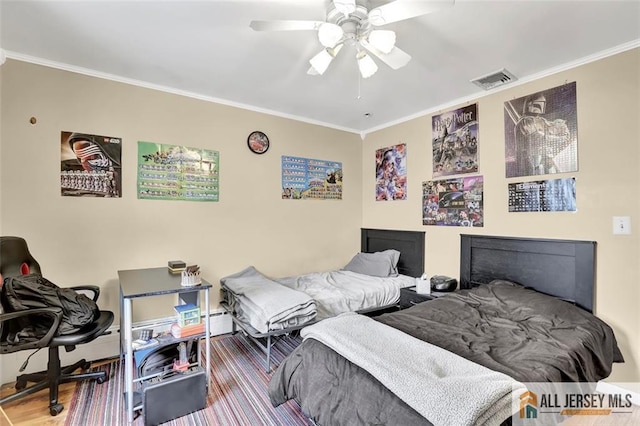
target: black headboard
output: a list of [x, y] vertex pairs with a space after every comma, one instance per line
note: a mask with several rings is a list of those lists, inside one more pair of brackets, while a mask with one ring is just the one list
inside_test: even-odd
[[571, 302], [593, 313], [594, 302], [596, 241], [561, 240], [472, 235], [463, 235], [461, 236], [460, 287], [466, 289], [481, 284], [485, 284], [495, 279], [503, 279], [517, 283]]
[[398, 272], [401, 274], [414, 277], [420, 277], [424, 271], [425, 245], [425, 231], [419, 231], [388, 230], [380, 229], [373, 229], [361, 228], [361, 251], [369, 253], [391, 249], [397, 250], [401, 253], [398, 264]]

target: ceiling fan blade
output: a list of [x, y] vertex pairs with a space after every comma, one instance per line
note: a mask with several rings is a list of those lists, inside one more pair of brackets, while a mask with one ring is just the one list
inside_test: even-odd
[[408, 64], [411, 59], [411, 56], [402, 50], [395, 46], [388, 54], [383, 53], [377, 49], [365, 40], [362, 40], [360, 43], [364, 48], [375, 56], [390, 67], [395, 70], [396, 70]]
[[456, 0], [397, 0], [392, 2], [370, 10], [368, 15], [370, 24], [374, 26], [379, 26], [424, 15], [441, 9], [449, 6], [453, 6]]
[[287, 20], [278, 20], [274, 21], [251, 21], [250, 26], [254, 31], [285, 31], [308, 30], [318, 30], [320, 26], [325, 22], [321, 21], [309, 21]]
[[356, 10], [356, 0], [333, 0], [334, 7], [340, 12], [347, 17]]

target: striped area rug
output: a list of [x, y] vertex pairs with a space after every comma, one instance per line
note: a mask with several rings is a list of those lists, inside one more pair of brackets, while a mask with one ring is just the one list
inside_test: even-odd
[[[239, 425], [314, 425], [302, 413], [296, 402], [290, 401], [274, 409], [268, 398], [267, 389], [270, 376], [264, 369], [265, 356], [259, 348], [242, 334], [238, 334], [219, 337], [211, 340], [211, 381], [209, 385], [206, 408], [166, 423], [171, 426], [202, 425], [222, 425], [226, 426]], [[100, 385], [94, 382], [79, 382], [69, 405], [65, 426], [110, 426], [127, 424], [124, 397], [124, 370], [118, 360], [96, 368], [105, 371], [110, 375], [110, 380]], [[300, 337], [284, 337], [271, 349], [272, 365], [276, 365], [300, 343]], [[132, 426], [143, 426], [143, 420], [140, 416], [133, 421]]]

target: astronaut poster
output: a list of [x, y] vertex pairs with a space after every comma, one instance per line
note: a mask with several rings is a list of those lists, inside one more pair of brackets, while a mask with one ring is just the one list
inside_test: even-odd
[[483, 176], [473, 176], [423, 182], [422, 187], [423, 196], [422, 209], [423, 225], [450, 226], [483, 227]]
[[546, 180], [512, 183], [508, 184], [508, 198], [509, 212], [537, 212], [560, 211], [576, 211], [576, 201], [575, 178]]
[[121, 138], [88, 134], [77, 132], [62, 131], [60, 143], [61, 153], [61, 163], [60, 180], [62, 196], [116, 198], [122, 197], [121, 182]]
[[407, 194], [407, 180], [406, 157], [406, 143], [376, 150], [375, 159], [376, 157], [376, 201], [406, 200]]
[[218, 151], [190, 147], [138, 141], [138, 163], [137, 186], [138, 199], [171, 200], [179, 200], [209, 202], [217, 202], [219, 198], [219, 155]]
[[432, 117], [432, 135], [433, 177], [459, 174], [476, 173], [478, 169], [478, 117], [477, 104], [473, 104]]
[[282, 199], [306, 199], [329, 200], [342, 200], [343, 171], [341, 162], [313, 159], [289, 156], [282, 156]]
[[506, 177], [530, 176], [571, 172], [578, 171], [577, 156], [577, 134], [576, 83], [572, 82], [557, 87], [505, 102], [504, 107], [505, 151]]

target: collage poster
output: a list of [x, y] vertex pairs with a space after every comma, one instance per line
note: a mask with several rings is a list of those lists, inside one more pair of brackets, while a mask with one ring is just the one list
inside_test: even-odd
[[137, 190], [139, 199], [203, 201], [213, 202], [219, 200], [219, 155], [217, 151], [181, 146], [138, 141], [138, 161]]
[[483, 176], [472, 176], [449, 179], [423, 182], [423, 225], [450, 226], [483, 227]]
[[121, 138], [95, 135], [74, 132], [62, 131], [60, 143], [61, 155], [60, 183], [62, 196], [117, 198], [122, 197], [121, 173], [121, 160], [122, 142]]
[[376, 201], [406, 200], [407, 194], [407, 180], [406, 157], [406, 144], [400, 144], [390, 147], [376, 150]]
[[477, 104], [473, 104], [445, 113], [432, 116], [432, 131], [433, 177], [472, 173], [476, 173], [478, 169], [478, 117]]
[[298, 199], [337, 200], [342, 199], [343, 174], [342, 163], [333, 161], [320, 160], [289, 156], [282, 156], [282, 199]]
[[577, 112], [576, 83], [574, 82], [505, 102], [504, 107], [505, 151], [506, 177], [515, 177], [574, 172], [578, 170], [577, 159]]
[[508, 184], [508, 200], [509, 212], [537, 212], [560, 211], [576, 211], [576, 201], [575, 178], [560, 179], [514, 183]]

